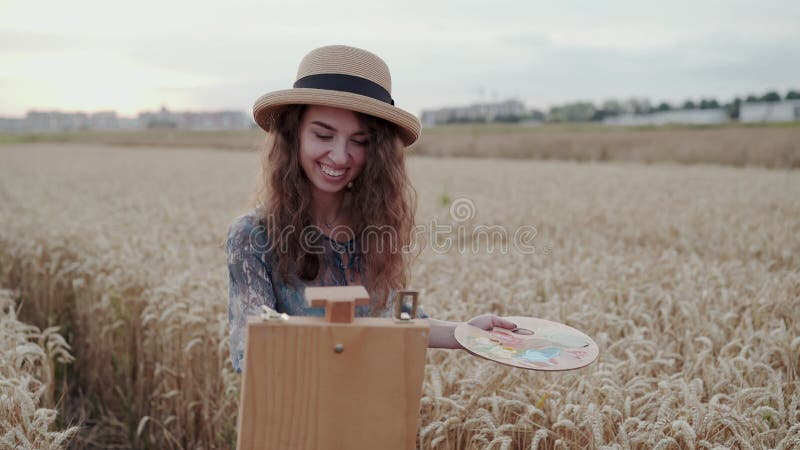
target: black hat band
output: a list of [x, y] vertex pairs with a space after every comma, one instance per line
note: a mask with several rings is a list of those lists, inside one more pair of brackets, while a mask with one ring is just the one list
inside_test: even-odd
[[308, 88], [329, 90], [353, 93], [369, 97], [389, 104], [394, 106], [394, 101], [388, 91], [378, 84], [368, 79], [352, 75], [342, 74], [316, 74], [306, 76], [297, 80], [292, 87], [297, 88]]

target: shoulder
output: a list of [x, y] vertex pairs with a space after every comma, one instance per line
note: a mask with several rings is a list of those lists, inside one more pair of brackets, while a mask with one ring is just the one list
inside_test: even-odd
[[252, 210], [237, 217], [229, 224], [228, 235], [230, 237], [234, 237], [243, 234], [248, 234], [260, 225], [260, 218], [258, 217], [257, 210]]
[[252, 210], [235, 218], [229, 225], [227, 236], [227, 245], [229, 253], [237, 251], [262, 252], [267, 250], [269, 246], [269, 242], [267, 234], [267, 230], [262, 221], [258, 210]]

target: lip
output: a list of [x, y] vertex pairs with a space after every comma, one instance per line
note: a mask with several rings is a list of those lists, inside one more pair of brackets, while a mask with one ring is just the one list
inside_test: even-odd
[[[345, 179], [347, 174], [349, 170], [349, 168], [344, 168], [344, 173], [340, 176], [336, 177], [329, 175], [322, 170], [322, 164], [319, 162], [316, 163], [319, 172], [324, 178], [328, 180], [333, 182], [337, 182]], [[338, 169], [336, 170], [340, 170], [342, 169]]]

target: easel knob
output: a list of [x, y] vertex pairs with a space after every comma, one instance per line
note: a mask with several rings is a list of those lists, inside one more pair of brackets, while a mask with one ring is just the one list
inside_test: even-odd
[[355, 305], [368, 305], [370, 300], [369, 295], [364, 287], [360, 285], [354, 286], [305, 287], [305, 296], [310, 307], [321, 307], [325, 308], [325, 317], [329, 322], [336, 323], [351, 323], [355, 315]]

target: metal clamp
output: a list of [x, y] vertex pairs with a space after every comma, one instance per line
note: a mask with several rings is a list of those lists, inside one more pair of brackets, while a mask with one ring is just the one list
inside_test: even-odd
[[[389, 301], [393, 302], [394, 313], [393, 318], [397, 321], [409, 322], [416, 316], [418, 303], [419, 292], [415, 290], [399, 290], [391, 289], [389, 296]], [[404, 298], [407, 296], [411, 296], [412, 300], [411, 307], [411, 314], [406, 313], [402, 309], [404, 302]]]

